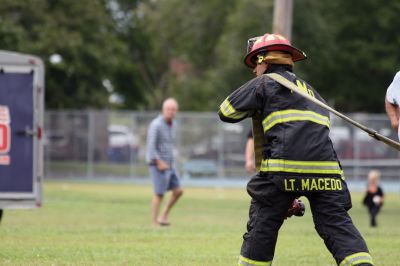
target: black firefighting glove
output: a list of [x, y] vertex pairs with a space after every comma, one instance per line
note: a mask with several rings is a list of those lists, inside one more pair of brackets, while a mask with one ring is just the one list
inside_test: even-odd
[[292, 203], [292, 204], [289, 208], [284, 219], [289, 218], [294, 215], [295, 216], [299, 216], [299, 217], [304, 215], [305, 211], [305, 207], [304, 203], [300, 200], [296, 198]]

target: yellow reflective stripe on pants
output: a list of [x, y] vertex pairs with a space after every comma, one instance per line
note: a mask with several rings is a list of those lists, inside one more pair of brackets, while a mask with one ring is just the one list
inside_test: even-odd
[[234, 107], [231, 104], [228, 99], [225, 99], [221, 105], [220, 106], [220, 110], [224, 116], [229, 118], [236, 119], [240, 119], [246, 117], [248, 113], [246, 112], [240, 112], [236, 111]]
[[282, 123], [294, 121], [309, 121], [323, 125], [329, 128], [330, 122], [329, 117], [321, 115], [315, 112], [309, 111], [291, 109], [289, 110], [277, 111], [270, 114], [263, 120], [263, 124], [264, 132], [266, 132], [270, 129], [277, 124]]
[[337, 174], [342, 175], [343, 173], [342, 169], [337, 161], [296, 161], [280, 159], [267, 159], [262, 161], [260, 171], [267, 172], [279, 172], [302, 173], [307, 173], [328, 174]]
[[339, 266], [352, 266], [357, 265], [363, 263], [368, 263], [372, 265], [374, 265], [372, 259], [372, 258], [369, 253], [363, 252], [359, 252], [346, 257], [340, 264]]
[[272, 263], [272, 261], [257, 261], [246, 258], [240, 255], [238, 265], [241, 266], [270, 266]]

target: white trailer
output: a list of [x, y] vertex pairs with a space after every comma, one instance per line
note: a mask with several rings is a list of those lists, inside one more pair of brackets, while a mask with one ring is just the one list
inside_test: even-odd
[[40, 207], [42, 203], [43, 161], [43, 128], [44, 106], [44, 66], [42, 60], [35, 56], [0, 50], [0, 211], [0, 220], [3, 209], [13, 208], [33, 208]]

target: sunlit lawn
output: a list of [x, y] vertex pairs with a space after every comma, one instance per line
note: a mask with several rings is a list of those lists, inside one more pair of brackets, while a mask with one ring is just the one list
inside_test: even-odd
[[[247, 218], [249, 199], [244, 189], [186, 188], [185, 195], [173, 211], [171, 218], [172, 227], [164, 228], [153, 228], [150, 223], [150, 202], [152, 193], [150, 187], [130, 184], [89, 183], [60, 181], [46, 181], [44, 189], [44, 204], [42, 208], [34, 210], [5, 210], [0, 230], [0, 265], [236, 265]], [[369, 228], [366, 210], [361, 204], [361, 194], [353, 194], [353, 208], [351, 212], [354, 221], [366, 239], [373, 257], [377, 265], [400, 265], [400, 194], [389, 194], [379, 219], [379, 227], [375, 229]], [[336, 265], [315, 231], [309, 210], [303, 218], [294, 217], [288, 220], [281, 229], [274, 261], [274, 265]]]

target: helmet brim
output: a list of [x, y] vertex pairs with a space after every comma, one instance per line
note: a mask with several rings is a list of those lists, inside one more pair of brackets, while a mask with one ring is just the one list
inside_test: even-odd
[[256, 66], [256, 55], [260, 53], [260, 52], [275, 51], [285, 51], [291, 54], [293, 62], [299, 61], [303, 60], [307, 58], [306, 54], [302, 51], [301, 50], [289, 45], [283, 44], [275, 44], [277, 45], [272, 45], [267, 47], [263, 47], [255, 50], [246, 55], [244, 59], [244, 61], [245, 65], [251, 68], [255, 68]]

